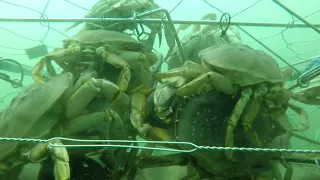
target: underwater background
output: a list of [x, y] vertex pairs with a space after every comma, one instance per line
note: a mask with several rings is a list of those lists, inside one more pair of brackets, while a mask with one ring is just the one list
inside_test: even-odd
[[[173, 20], [200, 20], [202, 16], [208, 13], [216, 13], [218, 22], [222, 13], [212, 7], [208, 3], [226, 13], [230, 13], [232, 22], [272, 23], [287, 24], [287, 26], [281, 27], [260, 27], [240, 26], [260, 41], [289, 63], [294, 64], [320, 55], [320, 34], [307, 26], [294, 28], [289, 25], [294, 24], [304, 24], [302, 22], [291, 15], [271, 0], [247, 0], [243, 1], [235, 0], [154, 0], [159, 6], [168, 9]], [[8, 59], [13, 59], [26, 66], [33, 67], [37, 62], [41, 58], [29, 59], [25, 52], [26, 49], [42, 44], [46, 44], [48, 52], [62, 45], [62, 40], [75, 34], [83, 27], [81, 25], [66, 32], [64, 29], [72, 24], [72, 22], [59, 23], [49, 22], [7, 22], [1, 19], [0, 26], [0, 57]], [[71, 0], [18, 0], [4, 1], [0, 0], [0, 18], [82, 18], [91, 8], [98, 1], [94, 0], [83, 0], [79, 1]], [[280, 1], [311, 24], [320, 24], [320, 9], [318, 0], [282, 0]], [[316, 140], [320, 142], [318, 135], [320, 130], [320, 123], [319, 119], [320, 115], [319, 107], [315, 105], [308, 105], [296, 103], [306, 111], [310, 120], [310, 128], [302, 133], [303, 136]], [[7, 107], [11, 100], [22, 88], [13, 88], [11, 84], [5, 81], [0, 81], [0, 109]], [[275, 56], [249, 36], [238, 29], [243, 43], [253, 48], [262, 50], [275, 58], [281, 68], [288, 67], [285, 63]], [[320, 179], [320, 168], [316, 171], [306, 166], [297, 166], [295, 168], [293, 179], [297, 179], [304, 174], [311, 173], [314, 177]], [[319, 149], [319, 147], [297, 138], [291, 137], [292, 148], [297, 149]], [[158, 173], [157, 179], [163, 179], [163, 173], [179, 173], [172, 167], [159, 170], [152, 170], [148, 173]], [[299, 123], [299, 118], [297, 114], [288, 109], [287, 114], [289, 119], [294, 126]], [[159, 52], [165, 55], [168, 49], [164, 41], [160, 48], [156, 39], [154, 48]], [[13, 79], [20, 79], [20, 73], [7, 72], [1, 65], [0, 60], [0, 70], [7, 73]], [[34, 82], [30, 75], [26, 74], [23, 81], [24, 87]], [[190, 28], [178, 34], [180, 38], [190, 33], [192, 28]], [[294, 66], [299, 70], [303, 70], [308, 62]], [[167, 64], [162, 64], [162, 71], [167, 71]], [[296, 81], [292, 81], [287, 85], [292, 85]], [[34, 106], [34, 111], [38, 108]]]

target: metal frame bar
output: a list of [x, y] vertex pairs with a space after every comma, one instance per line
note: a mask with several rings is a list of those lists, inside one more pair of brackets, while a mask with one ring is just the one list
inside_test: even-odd
[[[52, 18], [48, 19], [30, 18], [16, 18], [4, 17], [0, 17], [0, 22], [39, 22], [46, 23], [44, 22], [57, 23], [79, 22], [81, 23], [90, 22], [112, 21], [119, 22], [132, 22], [134, 21], [138, 23], [169, 23], [169, 21], [168, 20], [156, 19], [144, 19], [122, 18], [102, 18], [104, 19], [98, 18]], [[304, 24], [295, 24], [273, 23], [269, 23], [249, 22], [230, 22], [230, 25], [237, 26], [261, 27], [280, 27], [301, 28], [310, 28], [308, 25]], [[174, 24], [191, 24], [212, 25], [219, 25], [220, 23], [219, 21], [205, 20], [172, 20], [173, 25]], [[314, 24], [313, 26], [317, 28], [320, 28], [320, 24]]]

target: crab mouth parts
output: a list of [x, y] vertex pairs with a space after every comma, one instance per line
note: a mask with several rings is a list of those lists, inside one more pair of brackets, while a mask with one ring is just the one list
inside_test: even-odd
[[95, 56], [95, 48], [91, 46], [84, 46], [81, 51], [82, 56], [88, 57], [92, 57]]

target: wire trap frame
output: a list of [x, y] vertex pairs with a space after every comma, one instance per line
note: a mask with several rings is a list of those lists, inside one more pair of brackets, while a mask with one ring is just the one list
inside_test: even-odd
[[[252, 152], [256, 152], [279, 153], [301, 153], [316, 154], [320, 154], [320, 150], [315, 150], [293, 149], [286, 149], [264, 148], [255, 148], [233, 147], [206, 146], [199, 146], [193, 143], [189, 142], [153, 141], [148, 141], [142, 140], [144, 141], [124, 140], [92, 140], [76, 139], [60, 137], [56, 137], [48, 139], [36, 139], [20, 138], [16, 138], [0, 137], [0, 141], [20, 142], [33, 143], [48, 143], [48, 147], [53, 147], [76, 148], [90, 148], [94, 147], [107, 148], [123, 148], [142, 149], [149, 150], [164, 151], [186, 153], [190, 153], [199, 150], [225, 151], [231, 151]], [[188, 150], [167, 148], [157, 147], [148, 147], [136, 145], [130, 145], [131, 144], [135, 144], [138, 143], [146, 143], [156, 145], [189, 145], [191, 148]], [[90, 144], [85, 144], [59, 145], [51, 142], [57, 140], [68, 142], [88, 143]], [[122, 145], [127, 142], [129, 145]], [[92, 144], [94, 143], [104, 143], [102, 144]], [[106, 144], [111, 143], [113, 144]]]
[[[54, 22], [79, 22], [81, 23], [86, 22], [90, 22], [90, 23], [107, 21], [111, 22], [120, 23], [130, 22], [139, 23], [165, 23], [169, 25], [173, 33], [174, 38], [178, 47], [179, 53], [182, 60], [185, 61], [186, 59], [180, 40], [173, 24], [190, 24], [213, 25], [231, 25], [236, 26], [242, 31], [260, 44], [286, 64], [292, 68], [300, 74], [300, 72], [275, 52], [239, 26], [248, 26], [271, 27], [288, 27], [288, 24], [274, 23], [260, 23], [238, 22], [223, 22], [208, 20], [192, 20], [194, 21], [186, 20], [172, 20], [170, 13], [167, 9], [163, 8], [159, 8], [157, 9], [151, 10], [144, 13], [139, 14], [130, 18], [70, 18], [37, 18], [0, 18], [0, 22], [41, 22], [39, 23], [47, 22], [45, 23]], [[301, 19], [301, 17], [297, 18], [306, 24], [294, 24], [290, 25], [290, 28], [296, 27], [297, 28], [310, 28], [315, 29], [320, 26], [320, 24], [312, 25], [306, 21]], [[142, 18], [154, 13], [158, 13], [162, 11], [165, 15], [165, 17], [161, 19], [148, 19]], [[295, 16], [298, 15], [286, 7], [282, 7], [283, 8]]]

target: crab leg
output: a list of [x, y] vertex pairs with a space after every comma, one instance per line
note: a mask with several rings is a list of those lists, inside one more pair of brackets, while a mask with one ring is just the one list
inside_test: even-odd
[[131, 72], [128, 63], [121, 58], [115, 54], [109, 51], [104, 47], [99, 47], [98, 49], [97, 47], [96, 53], [101, 56], [105, 62], [110, 64], [118, 68], [122, 68], [117, 84], [120, 90], [120, 93], [124, 92], [127, 88], [131, 78]]
[[131, 122], [135, 129], [137, 129], [139, 133], [142, 137], [145, 137], [146, 136], [148, 132], [153, 134], [148, 134], [148, 136], [157, 136], [154, 134], [156, 134], [152, 127], [151, 126], [151, 125], [144, 123], [145, 119], [147, 118], [146, 115], [146, 111], [147, 97], [146, 93], [140, 92], [135, 92], [137, 93], [133, 93], [131, 97], [131, 113], [130, 118]]
[[200, 65], [191, 61], [187, 60], [180, 68], [176, 68], [172, 69], [167, 72], [160, 72], [155, 75], [155, 78], [158, 80], [169, 78], [177, 76], [181, 76], [185, 78], [194, 78], [204, 73], [208, 72], [210, 71], [204, 68]]
[[286, 68], [283, 70], [281, 72], [283, 79], [284, 83], [285, 82], [292, 76], [293, 70], [293, 69], [289, 67], [290, 68]]
[[[75, 87], [76, 91], [67, 102], [66, 113], [66, 118], [70, 119], [74, 118], [80, 115], [87, 106], [98, 94], [102, 93], [106, 97], [108, 102], [112, 102], [111, 104], [113, 109], [120, 113], [127, 109], [130, 101], [128, 96], [123, 93], [119, 94], [120, 88], [115, 84], [107, 80], [101, 79], [94, 79], [95, 74], [88, 74], [90, 73], [84, 75], [76, 82]], [[131, 108], [131, 114], [130, 118], [133, 125], [143, 136], [152, 129], [151, 126], [143, 123], [146, 118], [145, 110], [146, 102], [146, 96], [149, 92], [148, 91], [144, 92], [140, 90], [132, 93]], [[114, 103], [116, 98], [118, 103]]]
[[[70, 175], [69, 158], [68, 153], [66, 148], [64, 147], [50, 147], [49, 150], [52, 155], [52, 159], [53, 159], [55, 165], [54, 168], [54, 175], [56, 180], [66, 180], [70, 179]], [[61, 145], [63, 144], [59, 141], [57, 141], [53, 143], [59, 145]]]
[[[66, 49], [57, 49], [51, 53], [48, 54], [39, 61], [32, 69], [32, 77], [36, 82], [44, 84], [44, 79], [42, 75], [40, 73], [43, 69], [45, 65], [50, 76], [55, 76], [56, 74], [55, 70], [51, 62], [51, 60], [56, 59], [60, 59], [55, 61], [61, 68], [65, 70], [70, 71], [70, 68], [63, 62], [66, 61], [66, 56], [68, 56], [68, 58], [71, 58], [71, 55], [76, 55], [80, 53], [80, 49], [77, 45], [73, 44]], [[76, 58], [78, 58], [78, 56], [73, 57]]]
[[[151, 31], [151, 32], [148, 36], [146, 44], [147, 48], [147, 50], [151, 52], [153, 48], [154, 43], [156, 38], [156, 35], [158, 35], [159, 44], [159, 48], [161, 46], [162, 42], [162, 35], [163, 37], [162, 31], [161, 24], [145, 24]], [[151, 14], [147, 17], [150, 18], [157, 18], [161, 19], [165, 16], [164, 15], [161, 11], [160, 13], [155, 14]], [[149, 7], [148, 9], [156, 9], [161, 7], [156, 4], [152, 3], [149, 3], [145, 5], [147, 6], [146, 7], [150, 6]]]
[[[50, 133], [54, 135], [59, 134], [64, 137], [71, 137], [75, 136], [79, 138], [79, 135], [85, 139], [100, 139], [102, 134], [104, 139], [121, 140], [128, 139], [127, 134], [124, 130], [124, 125], [121, 118], [118, 113], [114, 111], [110, 108], [105, 108], [104, 110], [96, 112], [85, 114], [72, 119]], [[96, 134], [96, 136], [90, 136], [79, 134], [89, 129], [93, 129], [107, 124], [107, 129], [101, 134]], [[90, 149], [90, 155], [94, 155], [113, 152], [113, 149], [108, 148], [104, 148], [93, 152]], [[115, 144], [119, 145], [119, 143], [115, 143]], [[78, 143], [80, 142], [75, 142]]]
[[[131, 72], [128, 63], [120, 57], [127, 57], [129, 62], [132, 60], [142, 60], [140, 61], [147, 60], [151, 61], [154, 59], [147, 59], [145, 55], [140, 53], [132, 52], [127, 52], [125, 51], [120, 53], [119, 56], [109, 52], [101, 48], [97, 50], [98, 54], [101, 54], [103, 58], [106, 62], [111, 64], [117, 67], [122, 67], [123, 69], [119, 78], [118, 83], [119, 90], [117, 92], [103, 93], [110, 96], [111, 93], [113, 98], [114, 96], [113, 103], [116, 99], [118, 101], [119, 98], [127, 88], [128, 85], [131, 78]], [[131, 113], [130, 118], [133, 125], [139, 132], [144, 137], [148, 131], [152, 129], [150, 125], [143, 123], [146, 118], [145, 110], [146, 102], [146, 95], [149, 92], [143, 92], [139, 91], [132, 94], [131, 107]], [[132, 57], [128, 58], [130, 53]], [[119, 93], [115, 95], [115, 93]]]
[[47, 55], [38, 62], [32, 70], [32, 77], [35, 81], [39, 83], [44, 84], [44, 79], [42, 75], [40, 73], [44, 68], [45, 65], [47, 70], [50, 76], [55, 76], [56, 74], [55, 70], [52, 65], [50, 60], [48, 59], [48, 55]]
[[[241, 116], [252, 94], [252, 89], [248, 88], [247, 88], [242, 91], [240, 99], [239, 99], [234, 108], [227, 122], [228, 125], [227, 126], [225, 140], [225, 146], [228, 147], [233, 147], [234, 143], [234, 130], [238, 123], [239, 119]], [[233, 151], [226, 151], [225, 154], [226, 158], [230, 160], [232, 159], [233, 155]]]
[[142, 65], [148, 68], [155, 64], [157, 61], [157, 56], [153, 53], [144, 53], [132, 51], [120, 51], [116, 54], [122, 59], [125, 59], [128, 64], [130, 64], [132, 62], [138, 61], [142, 62]]
[[121, 118], [118, 113], [114, 111], [110, 108], [107, 108], [102, 111], [91, 113], [85, 114], [70, 120], [63, 125], [61, 129], [57, 129], [56, 131], [62, 132], [64, 137], [69, 137], [77, 133], [85, 131], [85, 130], [93, 128], [98, 127], [103, 123], [107, 122], [110, 126], [109, 127], [108, 136], [109, 134], [109, 139], [122, 139], [126, 138], [122, 136], [125, 134], [122, 132], [123, 128], [123, 123]]
[[[120, 111], [121, 112], [125, 110], [128, 106], [130, 101], [128, 96], [125, 94], [120, 94], [122, 95], [118, 97], [119, 87], [110, 81], [103, 79], [99, 79], [89, 78], [90, 76], [86, 77], [83, 77], [89, 80], [86, 80], [75, 92], [68, 101], [66, 109], [66, 117], [70, 119], [71, 119], [80, 115], [90, 102], [100, 93], [107, 99], [107, 102], [113, 102], [115, 97], [117, 96], [117, 103], [113, 104], [110, 104], [110, 108], [112, 105], [112, 108]], [[82, 81], [80, 78], [78, 81]]]
[[243, 114], [243, 118], [242, 125], [243, 123], [245, 133], [249, 140], [259, 147], [262, 147], [262, 145], [256, 133], [252, 130], [252, 126], [253, 122], [255, 119], [260, 107], [260, 105], [262, 101], [262, 93], [257, 93], [255, 92], [251, 103], [249, 103], [245, 110]]
[[[33, 162], [38, 162], [45, 158], [46, 157], [46, 153], [49, 152], [54, 162], [54, 174], [55, 180], [66, 180], [70, 179], [70, 178], [69, 156], [67, 150], [65, 147], [48, 147], [48, 143], [41, 143], [39, 144], [38, 144], [29, 151], [25, 153], [23, 153], [23, 157], [25, 157], [28, 161]], [[51, 142], [52, 144], [61, 145], [63, 144], [58, 140], [54, 140], [56, 141]]]
[[200, 92], [208, 90], [215, 88], [217, 91], [222, 92], [226, 94], [231, 94], [235, 91], [234, 90], [230, 81], [225, 77], [217, 73], [213, 72], [210, 72], [203, 74], [194, 79], [187, 84], [178, 89], [176, 94], [179, 96], [184, 96], [192, 94], [196, 92]]
[[260, 147], [262, 147], [262, 145], [256, 133], [252, 129], [252, 125], [258, 113], [262, 100], [263, 95], [265, 95], [268, 91], [267, 85], [265, 84], [261, 84], [258, 88], [254, 90], [253, 98], [252, 100], [247, 106], [244, 112], [243, 116], [242, 125], [243, 123], [245, 133], [249, 140], [257, 146]]
[[174, 29], [172, 29], [170, 25], [166, 24], [164, 24], [164, 32], [166, 41], [169, 48], [169, 49], [165, 58], [164, 57], [164, 61], [165, 61], [169, 58], [173, 51], [176, 44], [175, 41], [174, 35], [173, 33]]
[[294, 131], [304, 131], [308, 129], [309, 127], [309, 122], [308, 117], [306, 113], [303, 109], [304, 108], [301, 108], [295, 105], [289, 103], [288, 106], [290, 108], [296, 112], [296, 113], [300, 115], [300, 127], [299, 127], [295, 129], [292, 130]]
[[[134, 89], [129, 91], [128, 93], [131, 94], [131, 113], [130, 118], [133, 126], [137, 129], [141, 136], [145, 136], [147, 132], [152, 129], [150, 125], [143, 123], [146, 118], [146, 112], [147, 96], [152, 90], [152, 88], [148, 88], [149, 84], [145, 83], [140, 86]], [[137, 52], [125, 51], [123, 51], [119, 53], [119, 57], [126, 60], [131, 66], [138, 71], [143, 71], [144, 68], [148, 69], [154, 62], [156, 57], [152, 54], [147, 54], [147, 55]], [[141, 66], [138, 68], [134, 68], [137, 64], [137, 63]], [[139, 62], [142, 61], [144, 62]], [[145, 67], [140, 67], [143, 66]]]
[[231, 82], [227, 78], [220, 74], [215, 72], [212, 72], [204, 68], [198, 64], [191, 61], [186, 61], [183, 65], [183, 66], [179, 68], [175, 68], [167, 72], [161, 73], [157, 73], [156, 76], [157, 79], [170, 78], [170, 77], [181, 76], [184, 78], [189, 79], [194, 79], [177, 90], [177, 95], [181, 96], [185, 96], [193, 93], [211, 89], [213, 88], [217, 89], [217, 90], [227, 94], [232, 94], [234, 90], [233, 89]]
[[[183, 24], [179, 25], [176, 29], [178, 35], [179, 33], [179, 32], [187, 29], [192, 25], [193, 25], [193, 29], [192, 32], [193, 34], [196, 33], [201, 30], [201, 26], [197, 24], [198, 25], [191, 24]], [[201, 20], [216, 20], [217, 18], [216, 19], [216, 14], [214, 13], [207, 13], [209, 14], [204, 14], [206, 15], [202, 16]], [[208, 25], [207, 27], [209, 27]]]
[[[153, 46], [156, 38], [157, 33], [157, 29], [153, 27], [150, 28], [151, 30], [150, 34], [149, 34], [147, 39], [146, 42], [147, 51], [151, 52], [153, 50]], [[159, 44], [161, 44], [161, 40], [160, 39]], [[161, 30], [160, 31], [161, 33]]]
[[[291, 136], [291, 132], [287, 132], [291, 130], [291, 125], [286, 116], [283, 117], [286, 119], [277, 119], [278, 122], [280, 126], [285, 126], [287, 130], [288, 131], [284, 134], [276, 137], [271, 141], [266, 144], [266, 147], [269, 148], [283, 148], [281, 149], [287, 148], [285, 149], [291, 148], [290, 140]], [[292, 176], [293, 170], [291, 165], [283, 161], [281, 161], [280, 164], [286, 169], [285, 173], [284, 180], [290, 180]], [[274, 177], [281, 177], [281, 173], [279, 172], [278, 165], [275, 163], [271, 164], [273, 165]], [[278, 180], [282, 179], [284, 178], [275, 178]], [[279, 157], [280, 156], [283, 154], [279, 153]], [[282, 124], [281, 122], [282, 120]]]
[[315, 85], [301, 90], [295, 93], [293, 93], [291, 94], [291, 98], [295, 100], [306, 104], [315, 105], [319, 105], [320, 103], [320, 85]]

